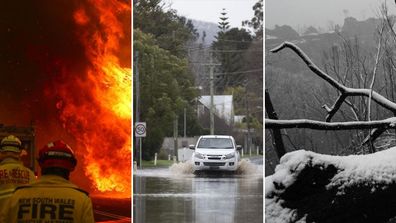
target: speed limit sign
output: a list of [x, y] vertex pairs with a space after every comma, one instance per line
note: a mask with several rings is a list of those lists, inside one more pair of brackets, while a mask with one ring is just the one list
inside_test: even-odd
[[135, 125], [135, 137], [146, 137], [146, 122], [136, 122]]

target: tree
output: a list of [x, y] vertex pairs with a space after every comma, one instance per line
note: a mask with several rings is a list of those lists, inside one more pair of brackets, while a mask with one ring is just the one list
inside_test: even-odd
[[137, 29], [134, 32], [134, 50], [139, 51], [139, 62], [138, 66], [140, 79], [140, 97], [141, 119], [147, 122], [147, 136], [142, 143], [144, 148], [143, 155], [143, 159], [151, 159], [160, 148], [164, 137], [173, 135], [173, 121], [177, 115], [182, 120], [184, 108], [187, 108], [188, 117], [189, 135], [193, 135], [201, 131], [194, 114], [193, 107], [197, 96], [196, 91], [193, 87], [193, 81], [192, 76], [188, 69], [188, 65], [186, 59], [181, 59], [173, 55], [168, 51], [163, 49], [157, 45], [154, 36], [150, 34], [146, 34]]
[[[391, 169], [390, 173], [393, 174], [392, 162], [380, 162], [384, 159], [378, 160], [381, 153], [360, 157], [364, 162], [358, 160], [359, 157], [343, 157], [321, 156], [311, 152], [299, 151], [283, 156], [275, 174], [268, 179], [268, 191], [266, 192], [268, 220], [283, 219], [287, 222], [298, 222], [302, 220], [310, 222], [350, 222], [354, 221], [363, 222], [385, 222], [395, 215], [387, 207], [396, 202], [392, 197], [396, 193], [393, 189], [393, 180], [383, 181], [382, 179], [388, 175], [385, 169]], [[292, 43], [286, 42], [270, 51], [276, 53], [288, 47], [301, 58], [311, 71], [339, 91], [339, 95], [332, 107], [323, 106], [327, 113], [326, 122], [307, 120], [272, 120], [268, 118], [265, 122], [265, 126], [272, 129], [285, 128], [308, 128], [322, 130], [361, 129], [373, 129], [369, 137], [374, 139], [389, 128], [393, 128], [396, 124], [396, 117], [373, 121], [334, 122], [329, 123], [343, 103], [350, 104], [346, 98], [354, 96], [361, 96], [372, 100], [382, 107], [395, 114], [396, 104], [381, 95], [373, 90], [376, 69], [374, 69], [369, 89], [347, 87], [317, 67], [301, 49]], [[379, 42], [374, 63], [375, 68], [379, 63], [379, 57], [382, 39]], [[392, 161], [395, 148], [382, 153]], [[373, 173], [367, 173], [365, 164], [378, 162], [369, 168]], [[379, 34], [383, 38], [383, 33]]]
[[[395, 205], [394, 174], [394, 160], [396, 147], [388, 150], [366, 155], [342, 157], [338, 156], [320, 155], [312, 152], [304, 151], [291, 152], [282, 157], [274, 175], [267, 178], [266, 204], [267, 216], [267, 221], [288, 222], [386, 222], [396, 215], [388, 207]], [[387, 13], [386, 4], [381, 7], [382, 18], [377, 26], [376, 37], [376, 43], [370, 54], [363, 56], [357, 56], [362, 53], [356, 44], [350, 44], [344, 38], [345, 48], [334, 47], [328, 59], [332, 60], [332, 64], [323, 71], [296, 45], [286, 42], [271, 51], [275, 53], [287, 48], [296, 53], [306, 66], [322, 80], [337, 90], [338, 94], [332, 106], [324, 105], [323, 110], [327, 113], [325, 122], [306, 119], [292, 120], [266, 120], [264, 125], [268, 128], [306, 128], [322, 130], [359, 129], [369, 129], [367, 137], [359, 143], [364, 144], [373, 141], [388, 129], [393, 129], [396, 124], [396, 104], [387, 98], [392, 98], [394, 88], [387, 83], [392, 78], [394, 54], [394, 47], [396, 43], [396, 35], [393, 29], [394, 21]], [[353, 121], [332, 121], [337, 113], [341, 112], [341, 105], [346, 106], [354, 114]], [[370, 106], [371, 102], [375, 102], [378, 106]], [[345, 52], [345, 59], [340, 59]], [[339, 65], [346, 61], [346, 66]]]
[[252, 35], [252, 40], [248, 48], [244, 53], [244, 60], [245, 62], [241, 69], [242, 69], [246, 80], [245, 85], [248, 97], [245, 97], [249, 106], [248, 114], [251, 118], [252, 122], [250, 124], [257, 127], [255, 133], [255, 140], [257, 145], [263, 145], [263, 82], [264, 84], [263, 75], [263, 51], [259, 49], [263, 49], [263, 0], [259, 0], [253, 7], [254, 12], [254, 16], [249, 24], [255, 30], [255, 35]]
[[216, 84], [218, 92], [222, 92], [228, 87], [232, 87], [242, 85], [245, 78], [243, 72], [237, 72], [242, 70], [246, 61], [244, 57], [244, 52], [246, 52], [250, 45], [252, 40], [252, 36], [245, 29], [233, 28], [225, 32], [220, 31], [216, 39], [212, 44], [213, 51], [216, 59], [221, 65], [219, 70], [216, 76], [217, 80]]
[[319, 33], [317, 29], [312, 26], [310, 26], [307, 28], [306, 29], [303, 34], [303, 35], [318, 34]]
[[384, 108], [393, 112], [396, 112], [396, 103], [390, 101], [381, 95], [371, 89], [360, 89], [347, 87], [340, 83], [316, 66], [306, 54], [298, 47], [292, 43], [286, 42], [270, 51], [275, 53], [281, 51], [282, 49], [289, 48], [295, 52], [304, 62], [308, 66], [310, 70], [323, 79], [340, 92], [340, 94], [333, 106], [329, 108], [327, 105], [323, 106], [327, 112], [326, 122], [320, 122], [308, 120], [279, 121], [266, 120], [265, 126], [268, 128], [277, 128], [281, 127], [285, 128], [300, 127], [308, 126], [309, 128], [313, 128], [321, 130], [340, 129], [378, 128], [376, 135], [380, 132], [382, 132], [389, 128], [393, 127], [394, 123], [394, 118], [391, 118], [376, 122], [372, 121], [351, 122], [339, 123], [329, 123], [335, 114], [340, 108], [343, 102], [348, 103], [347, 97], [352, 96], [361, 96], [368, 97]]
[[[354, 120], [359, 121], [369, 121], [373, 118], [387, 120], [387, 117], [394, 115], [394, 103], [390, 101], [375, 91], [374, 88], [385, 89], [391, 89], [391, 92], [385, 91], [386, 94], [391, 96], [394, 88], [387, 80], [392, 80], [392, 71], [391, 67], [393, 63], [393, 48], [391, 43], [395, 44], [393, 36], [396, 36], [393, 31], [393, 24], [387, 12], [387, 8], [385, 4], [380, 8], [383, 18], [377, 21], [377, 27], [376, 37], [377, 46], [371, 48], [376, 51], [372, 53], [364, 52], [360, 47], [357, 38], [352, 41], [341, 36], [343, 41], [341, 47], [333, 46], [329, 55], [325, 54], [324, 59], [333, 61], [329, 64], [325, 64], [325, 71], [321, 71], [299, 48], [292, 44], [286, 43], [272, 51], [275, 52], [284, 48], [291, 48], [304, 62], [311, 70], [329, 83], [339, 91], [338, 99], [332, 107], [325, 105], [323, 106], [327, 113], [326, 122], [330, 122], [339, 110], [347, 121], [348, 111], [342, 110], [341, 105], [345, 103], [349, 108], [349, 112]], [[363, 145], [378, 137], [390, 127], [388, 127], [371, 130], [364, 134], [364, 138], [360, 138], [360, 132], [357, 132], [356, 136]], [[371, 101], [375, 101], [377, 105], [371, 107]], [[352, 125], [347, 127], [343, 125], [342, 129], [352, 128]], [[351, 97], [353, 96], [366, 96], [364, 97]], [[373, 152], [376, 148], [370, 148]], [[347, 83], [350, 87], [346, 87]]]
[[269, 35], [277, 37], [281, 39], [291, 41], [299, 38], [299, 36], [298, 32], [294, 30], [291, 26], [285, 25], [280, 26], [276, 25], [275, 24], [275, 28], [272, 30], [266, 29], [266, 35]]
[[226, 8], [223, 8], [221, 14], [220, 12], [221, 16], [219, 18], [220, 20], [218, 24], [218, 28], [219, 28], [221, 33], [225, 33], [230, 27], [228, 20], [227, 13], [225, 9]]
[[169, 136], [173, 136], [173, 124], [175, 119], [178, 118], [179, 128], [183, 125], [183, 114], [185, 108], [187, 115], [187, 135], [196, 135], [201, 133], [202, 129], [198, 124], [194, 110], [197, 96], [197, 91], [194, 85], [193, 75], [190, 70], [190, 65], [186, 59], [187, 53], [187, 45], [196, 40], [199, 36], [191, 21], [177, 14], [176, 10], [169, 8], [160, 0], [141, 0], [134, 3], [134, 51], [139, 53], [138, 66], [140, 81], [140, 106], [141, 120], [147, 122], [147, 136], [143, 141], [143, 159], [152, 159], [154, 155], [160, 148], [164, 137]]
[[263, 30], [263, 0], [258, 0], [258, 2], [252, 7], [254, 11], [254, 15], [255, 15], [250, 21], [248, 20], [242, 22], [242, 25], [245, 25], [253, 28], [255, 32], [256, 36], [257, 36], [262, 38]]
[[161, 0], [141, 0], [133, 7], [134, 19], [134, 28], [153, 35], [156, 40], [156, 42], [160, 47], [169, 51], [173, 55], [180, 57], [185, 57], [187, 53], [185, 45], [189, 41], [194, 41], [199, 35], [193, 25], [191, 20], [189, 20], [184, 17], [177, 15], [177, 11], [173, 9], [164, 10], [164, 4], [161, 4]]
[[134, 31], [135, 38], [134, 47], [139, 53], [139, 68], [141, 80], [140, 84], [141, 90], [141, 105], [141, 119], [146, 121], [148, 126], [148, 132], [149, 136], [144, 142], [145, 149], [144, 158], [149, 159], [160, 147], [163, 137], [172, 135], [173, 125], [173, 121], [176, 116], [182, 114], [183, 108], [187, 107], [193, 101], [196, 96], [192, 84], [191, 76], [188, 70], [187, 62], [172, 55], [167, 51], [160, 48], [155, 42], [153, 36], [143, 33], [138, 30]]

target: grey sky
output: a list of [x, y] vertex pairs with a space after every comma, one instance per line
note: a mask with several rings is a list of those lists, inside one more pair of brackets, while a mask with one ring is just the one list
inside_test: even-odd
[[257, 1], [258, 0], [163, 0], [163, 2], [168, 3], [172, 3], [172, 8], [177, 10], [179, 15], [185, 16], [189, 18], [199, 20], [217, 23], [219, 20], [220, 13], [224, 7], [228, 14], [229, 20], [231, 27], [241, 27], [241, 22], [245, 20], [249, 20], [254, 17], [254, 12], [252, 8]]
[[[272, 28], [276, 25], [289, 25], [296, 29], [311, 25], [324, 28], [325, 30], [329, 29], [331, 22], [342, 25], [343, 21], [346, 16], [352, 16], [359, 20], [375, 17], [378, 12], [381, 3], [386, 2], [383, 0], [264, 0], [265, 4], [265, 23], [267, 28]], [[386, 0], [387, 4], [390, 11], [394, 14], [396, 11], [396, 6], [394, 0]]]

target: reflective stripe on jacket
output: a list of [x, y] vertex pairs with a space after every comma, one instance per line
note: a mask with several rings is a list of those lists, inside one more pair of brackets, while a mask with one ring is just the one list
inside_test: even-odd
[[94, 223], [93, 210], [91, 200], [86, 192], [82, 190], [62, 177], [51, 175], [44, 175], [34, 183], [30, 185], [18, 187], [6, 205], [5, 210], [0, 218], [0, 222], [9, 223], [37, 222], [60, 223]]

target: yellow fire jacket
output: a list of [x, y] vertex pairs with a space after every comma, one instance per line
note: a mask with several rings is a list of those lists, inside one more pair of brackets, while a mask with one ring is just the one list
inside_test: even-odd
[[33, 172], [28, 168], [24, 166], [21, 162], [12, 158], [7, 158], [0, 162], [0, 213], [6, 201], [12, 194], [15, 188], [18, 186], [29, 184], [35, 181], [35, 176]]
[[61, 177], [53, 175], [45, 175], [31, 185], [17, 187], [13, 195], [8, 200], [4, 209], [0, 216], [0, 223], [29, 223], [33, 222], [42, 223], [94, 223], [94, 218], [91, 200], [86, 192], [80, 189], [75, 185], [71, 183], [67, 180]]

